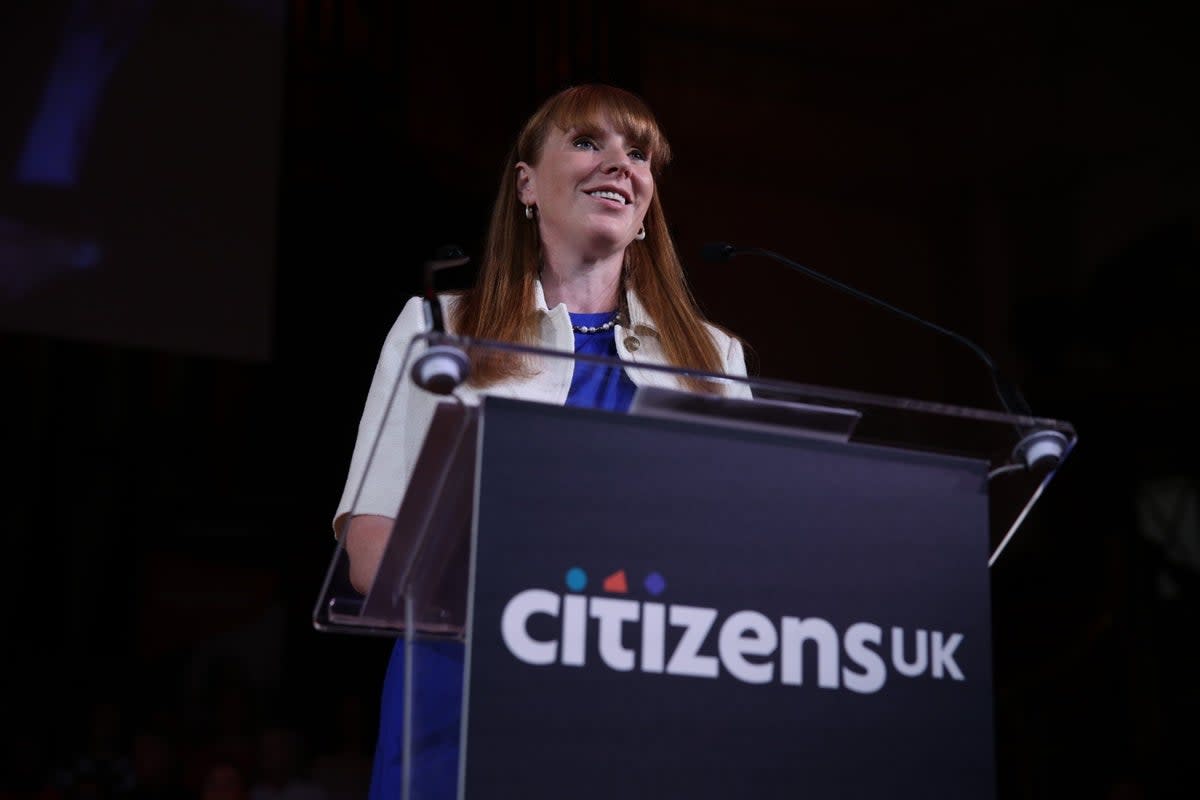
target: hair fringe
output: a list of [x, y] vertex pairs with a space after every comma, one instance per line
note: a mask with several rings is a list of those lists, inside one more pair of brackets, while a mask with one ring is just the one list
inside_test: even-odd
[[[471, 338], [529, 344], [537, 343], [539, 319], [533, 305], [540, 259], [536, 223], [527, 220], [516, 189], [515, 166], [520, 160], [535, 164], [552, 126], [564, 129], [588, 124], [607, 114], [625, 135], [649, 150], [656, 174], [670, 160], [670, 147], [651, 111], [637, 95], [615, 87], [594, 84], [572, 87], [548, 99], [529, 120], [506, 158], [492, 212], [479, 273], [472, 287], [463, 291], [453, 314], [453, 325], [460, 335]], [[628, 247], [621, 290], [633, 290], [653, 321], [666, 359], [674, 367], [720, 374], [724, 362], [706, 326], [707, 322], [689, 286], [656, 191], [645, 219], [646, 238]], [[517, 354], [472, 353], [471, 384], [481, 388], [505, 379], [531, 375], [531, 366]], [[711, 381], [687, 377], [682, 381], [696, 391], [712, 393], [720, 391]]]

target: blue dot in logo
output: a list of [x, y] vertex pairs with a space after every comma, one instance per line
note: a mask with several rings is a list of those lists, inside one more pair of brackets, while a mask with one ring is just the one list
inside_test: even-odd
[[649, 593], [654, 596], [659, 596], [665, 591], [666, 585], [665, 579], [659, 572], [652, 572], [646, 578], [644, 582], [644, 586]]
[[565, 581], [569, 590], [578, 592], [583, 591], [587, 584], [587, 576], [585, 571], [578, 567], [573, 567], [567, 571]]

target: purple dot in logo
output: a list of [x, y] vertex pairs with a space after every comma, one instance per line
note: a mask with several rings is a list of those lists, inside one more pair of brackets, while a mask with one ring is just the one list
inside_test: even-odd
[[654, 596], [661, 595], [665, 590], [666, 586], [666, 582], [663, 576], [657, 572], [652, 572], [646, 578], [644, 582], [644, 586], [649, 593]]

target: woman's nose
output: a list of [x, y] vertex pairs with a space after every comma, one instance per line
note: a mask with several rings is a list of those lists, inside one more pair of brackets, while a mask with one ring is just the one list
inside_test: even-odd
[[631, 172], [632, 164], [632, 160], [627, 153], [619, 152], [609, 156], [606, 160], [604, 164], [603, 170], [608, 173], [620, 172], [625, 173]]

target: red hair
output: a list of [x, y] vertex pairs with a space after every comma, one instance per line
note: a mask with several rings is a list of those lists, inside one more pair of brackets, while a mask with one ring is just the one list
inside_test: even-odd
[[[537, 225], [527, 220], [516, 189], [516, 164], [522, 161], [537, 165], [552, 127], [564, 131], [598, 126], [605, 118], [627, 139], [648, 154], [656, 177], [670, 160], [670, 147], [650, 109], [641, 98], [625, 90], [597, 83], [568, 88], [550, 98], [527, 120], [507, 158], [493, 209], [478, 276], [473, 286], [463, 293], [452, 317], [457, 334], [473, 338], [536, 344], [539, 319], [534, 307], [536, 282], [540, 265]], [[634, 291], [653, 322], [666, 359], [674, 366], [713, 373], [722, 371], [723, 360], [705, 326], [705, 320], [688, 285], [656, 191], [644, 219], [645, 239], [631, 244], [627, 249], [621, 287]], [[522, 373], [522, 365], [516, 360], [489, 358], [473, 365], [472, 385], [483, 386]], [[714, 391], [712, 386], [696, 380], [696, 389]]]

